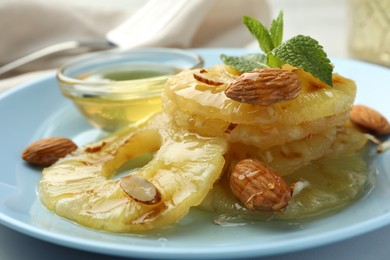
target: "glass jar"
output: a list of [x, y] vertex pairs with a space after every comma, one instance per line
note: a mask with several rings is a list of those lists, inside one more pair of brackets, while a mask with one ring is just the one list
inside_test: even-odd
[[356, 58], [388, 66], [390, 66], [390, 0], [349, 0], [350, 22], [349, 48], [352, 55]]

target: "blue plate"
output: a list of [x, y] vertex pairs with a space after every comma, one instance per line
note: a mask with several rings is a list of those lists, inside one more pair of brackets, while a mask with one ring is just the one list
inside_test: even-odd
[[[1, 120], [0, 131], [0, 223], [28, 235], [56, 244], [88, 251], [120, 256], [167, 259], [210, 258], [224, 259], [262, 256], [305, 249], [349, 238], [378, 228], [390, 223], [390, 153], [379, 154], [376, 161], [377, 170], [377, 182], [371, 193], [350, 206], [335, 214], [309, 221], [271, 222], [258, 223], [241, 226], [218, 226], [212, 223], [212, 215], [193, 209], [189, 215], [179, 222], [176, 227], [165, 232], [142, 236], [134, 235], [120, 235], [96, 231], [81, 227], [57, 216], [46, 210], [37, 199], [37, 184], [40, 178], [40, 171], [24, 163], [20, 157], [22, 151], [31, 141], [50, 136], [62, 136], [71, 138], [80, 145], [95, 140], [102, 135], [99, 131], [89, 126], [78, 113], [70, 102], [61, 95], [53, 74], [46, 76], [15, 88], [0, 96], [0, 116]], [[390, 118], [390, 90], [385, 86], [390, 80], [390, 70], [383, 67], [355, 61], [333, 58], [336, 72], [356, 80], [358, 87], [357, 103], [366, 104], [382, 112], [386, 117]], [[248, 51], [236, 49], [196, 49], [204, 58], [207, 66], [220, 62], [218, 54], [241, 54]]]

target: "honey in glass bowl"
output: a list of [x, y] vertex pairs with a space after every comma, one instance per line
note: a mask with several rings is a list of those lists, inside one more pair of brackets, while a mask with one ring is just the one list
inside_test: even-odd
[[195, 68], [203, 66], [203, 60], [197, 54], [184, 50], [165, 48], [149, 49], [139, 49], [124, 51], [117, 50], [99, 53], [73, 61], [58, 70], [57, 79], [63, 95], [72, 100], [79, 111], [90, 124], [105, 131], [112, 132], [124, 127], [139, 124], [161, 110], [161, 95], [165, 83], [168, 77], [177, 73], [182, 70]]

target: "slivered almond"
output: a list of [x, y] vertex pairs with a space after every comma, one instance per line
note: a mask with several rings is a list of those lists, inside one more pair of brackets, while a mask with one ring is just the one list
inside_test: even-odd
[[159, 191], [154, 184], [147, 180], [139, 176], [129, 175], [124, 177], [120, 178], [119, 182], [122, 189], [127, 195], [136, 201], [143, 204], [149, 205], [153, 205], [157, 204], [161, 202], [161, 195]]
[[[203, 71], [200, 71], [200, 73], [193, 73], [193, 77], [198, 81], [204, 83], [208, 85], [219, 86], [223, 84], [223, 82], [220, 82], [210, 78], [211, 77], [207, 77]], [[203, 74], [200, 74], [201, 73]]]

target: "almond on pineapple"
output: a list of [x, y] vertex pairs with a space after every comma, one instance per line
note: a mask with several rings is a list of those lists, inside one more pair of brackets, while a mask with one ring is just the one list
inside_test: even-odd
[[301, 89], [301, 82], [297, 75], [291, 71], [277, 68], [264, 68], [260, 69], [256, 69], [250, 72], [244, 73], [233, 82], [227, 86], [225, 92], [226, 96], [233, 100], [243, 103], [254, 104], [264, 106], [272, 105], [272, 104], [289, 100], [294, 99], [298, 96]]
[[22, 152], [22, 158], [27, 162], [33, 165], [38, 166], [46, 167], [51, 165], [61, 158], [77, 149], [77, 145], [71, 140], [63, 137], [51, 137], [49, 138], [45, 138], [32, 143]]

